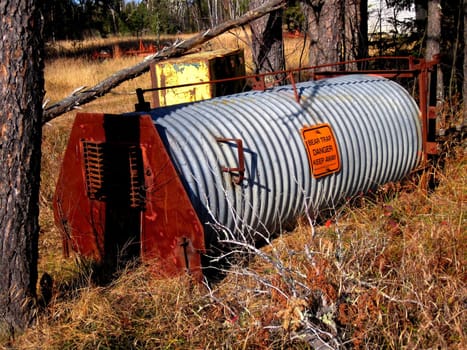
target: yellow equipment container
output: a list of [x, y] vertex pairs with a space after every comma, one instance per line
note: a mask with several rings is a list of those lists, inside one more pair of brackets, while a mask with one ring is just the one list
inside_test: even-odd
[[208, 84], [189, 85], [196, 83], [212, 81], [245, 76], [244, 54], [242, 49], [234, 50], [223, 50], [193, 53], [185, 56], [156, 63], [151, 66], [151, 79], [153, 88], [164, 88], [153, 92], [153, 107], [165, 106], [208, 99], [215, 97], [231, 94], [243, 91], [245, 84], [245, 80], [241, 79]]

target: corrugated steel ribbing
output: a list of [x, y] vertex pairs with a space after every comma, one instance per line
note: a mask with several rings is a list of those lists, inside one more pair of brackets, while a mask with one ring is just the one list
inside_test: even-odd
[[[395, 82], [380, 77], [361, 75], [354, 75], [296, 84], [300, 102], [295, 101], [293, 86], [286, 86], [263, 92], [248, 92], [191, 104], [168, 107], [151, 111], [152, 118], [162, 137], [202, 222], [213, 222], [212, 214], [217, 222], [234, 231], [265, 229], [271, 232], [278, 230], [281, 225], [310, 210], [316, 211], [337, 205], [342, 200], [390, 181], [396, 181], [406, 175], [418, 164], [422, 145], [418, 107], [407, 91]], [[329, 123], [337, 141], [341, 162], [341, 171], [317, 179], [313, 177], [300, 131], [304, 126]], [[239, 161], [235, 143], [215, 141], [217, 137], [239, 139], [243, 141], [245, 161], [245, 178], [239, 186], [232, 183], [232, 174], [220, 171], [222, 167], [236, 167]]]

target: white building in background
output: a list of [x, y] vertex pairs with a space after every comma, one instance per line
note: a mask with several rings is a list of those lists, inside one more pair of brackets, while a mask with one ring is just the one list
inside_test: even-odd
[[397, 19], [399, 21], [411, 20], [415, 19], [415, 7], [413, 4], [410, 10], [398, 11], [395, 9], [387, 6], [386, 0], [368, 0], [368, 31], [369, 35], [383, 33], [389, 33], [395, 30], [401, 34], [401, 27], [394, 28], [394, 19]]

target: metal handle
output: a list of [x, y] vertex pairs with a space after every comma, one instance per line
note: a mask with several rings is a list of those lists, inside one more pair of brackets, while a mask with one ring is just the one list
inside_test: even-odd
[[233, 142], [237, 145], [238, 167], [223, 167], [220, 169], [224, 172], [238, 172], [238, 176], [235, 177], [231, 180], [236, 184], [241, 184], [244, 179], [245, 169], [244, 160], [244, 156], [243, 143], [241, 139], [233, 138], [226, 138], [216, 137], [216, 142]]

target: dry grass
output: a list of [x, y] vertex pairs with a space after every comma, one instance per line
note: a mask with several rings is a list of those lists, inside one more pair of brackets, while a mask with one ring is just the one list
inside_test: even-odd
[[258, 252], [252, 248], [250, 263], [233, 267], [221, 282], [210, 287], [190, 283], [187, 279], [156, 281], [144, 267], [131, 268], [110, 286], [102, 287], [94, 286], [82, 265], [75, 267], [74, 283], [70, 283], [70, 275], [57, 280], [54, 300], [35, 328], [17, 340], [15, 347], [26, 349], [97, 349], [131, 348], [135, 349], [250, 348], [287, 348], [306, 349], [326, 342], [332, 348], [387, 349], [462, 349], [466, 341], [466, 231], [464, 208], [467, 192], [467, 164], [463, 148], [457, 148], [442, 170], [436, 169], [439, 186], [429, 195], [419, 186], [417, 177], [402, 184], [390, 184], [372, 197], [360, 197], [338, 210], [324, 225], [311, 227], [302, 221], [293, 232], [283, 234]]
[[[45, 69], [46, 83], [46, 99], [53, 103], [63, 99], [77, 89], [84, 86], [89, 88], [95, 85], [117, 71], [135, 64], [141, 61], [141, 57], [129, 57], [112, 60], [89, 60], [77, 58], [60, 58], [47, 62]], [[133, 110], [136, 99], [135, 91], [137, 87], [144, 88], [149, 88], [151, 85], [149, 74], [148, 74], [126, 82], [122, 84], [107, 95], [82, 107], [83, 111], [90, 111], [114, 113], [120, 113]]]
[[[47, 62], [45, 71], [46, 79], [46, 99], [53, 103], [69, 95], [76, 89], [83, 86], [92, 87], [100, 81], [119, 70], [135, 64], [143, 58], [130, 56], [117, 59], [111, 59], [102, 61], [80, 58], [70, 58], [68, 54]], [[134, 93], [137, 88], [149, 88], [151, 84], [149, 73], [122, 84], [109, 95], [103, 97], [96, 103], [92, 103], [83, 107], [87, 110], [113, 112], [117, 113], [131, 110], [136, 100]], [[201, 50], [234, 49], [243, 49], [246, 61], [246, 71], [252, 73], [249, 31], [238, 30], [229, 32], [210, 41], [202, 46]], [[296, 68], [307, 64], [308, 56], [303, 47], [305, 43], [303, 38], [288, 38], [285, 42], [285, 54], [288, 69]], [[61, 52], [65, 51], [78, 54], [82, 51], [93, 50], [92, 48], [107, 47], [114, 43], [115, 39], [106, 44], [100, 40], [93, 41], [79, 45], [79, 49], [71, 46], [69, 42], [57, 43], [57, 51]], [[187, 35], [173, 37], [167, 37], [166, 40], [174, 40], [186, 37]], [[134, 38], [132, 47], [137, 48], [138, 42]], [[148, 42], [151, 38], [144, 39]]]
[[[430, 194], [425, 191], [417, 174], [401, 184], [389, 184], [374, 195], [352, 199], [346, 206], [331, 209], [329, 219], [321, 225], [309, 226], [305, 217], [293, 232], [285, 232], [260, 250], [250, 247], [249, 264], [239, 264], [230, 269], [225, 279], [209, 287], [192, 283], [186, 278], [156, 281], [145, 267], [130, 267], [109, 286], [97, 286], [92, 281], [90, 270], [85, 262], [61, 258], [61, 239], [53, 223], [51, 204], [55, 182], [74, 113], [70, 113], [44, 126], [39, 273], [48, 272], [55, 280], [52, 303], [39, 314], [37, 325], [15, 340], [0, 344], [0, 348], [26, 349], [310, 349], [325, 344], [331, 348], [386, 349], [462, 349], [466, 342], [466, 233], [465, 206], [467, 191], [467, 167], [465, 145], [453, 147], [443, 155], [444, 165], [431, 168], [438, 185]], [[90, 86], [113, 72], [136, 62], [137, 58], [97, 62], [61, 57], [46, 64], [47, 97], [56, 102], [81, 85]], [[83, 107], [84, 110], [118, 113], [132, 110], [135, 99], [131, 92], [149, 83], [149, 77], [143, 76], [118, 88], [119, 95], [110, 95]]]

